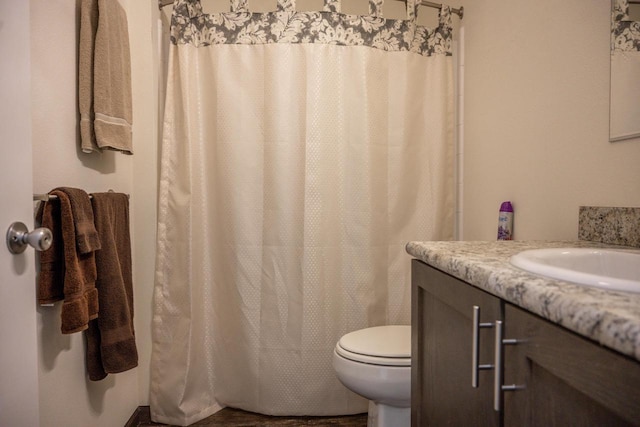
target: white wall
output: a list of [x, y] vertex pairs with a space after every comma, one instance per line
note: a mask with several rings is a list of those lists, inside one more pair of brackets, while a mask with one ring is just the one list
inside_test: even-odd
[[44, 193], [57, 186], [72, 186], [82, 188], [89, 192], [112, 190], [130, 194], [134, 274], [135, 323], [140, 367], [124, 373], [108, 376], [104, 381], [90, 382], [85, 376], [84, 345], [82, 334], [64, 335], [60, 333], [60, 305], [38, 308], [39, 392], [41, 426], [123, 426], [139, 405], [147, 404], [152, 289], [155, 236], [155, 199], [157, 128], [156, 118], [157, 104], [157, 83], [154, 79], [155, 69], [152, 65], [155, 44], [151, 41], [156, 27], [152, 27], [151, 15], [157, 4], [156, 0], [140, 1], [119, 0], [128, 12], [131, 45], [134, 106], [134, 157], [106, 151], [102, 155], [81, 153], [78, 148], [77, 77], [78, 0], [31, 0], [31, 42], [34, 193]]
[[492, 240], [496, 238], [497, 218], [500, 202], [510, 200], [515, 204], [515, 239], [577, 239], [578, 206], [640, 206], [640, 140], [608, 143], [610, 1], [601, 0], [518, 0], [506, 2], [499, 0], [459, 0], [465, 9], [465, 89], [464, 240]]
[[157, 22], [159, 13], [157, 0], [131, 0], [129, 4], [128, 18], [132, 56], [132, 87], [134, 126], [133, 130], [135, 149], [133, 169], [132, 226], [135, 238], [133, 244], [135, 300], [135, 318], [136, 338], [139, 356], [138, 379], [138, 401], [140, 405], [149, 405], [149, 396], [152, 307], [154, 276], [157, 216], [158, 154], [158, 120], [159, 66]]

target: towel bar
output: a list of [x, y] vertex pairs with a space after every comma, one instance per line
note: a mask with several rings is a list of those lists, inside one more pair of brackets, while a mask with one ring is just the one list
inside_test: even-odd
[[[33, 201], [43, 201], [54, 200], [58, 198], [56, 195], [52, 195], [45, 193], [43, 194], [34, 194], [33, 197]], [[127, 194], [127, 198], [131, 198], [129, 194]], [[109, 190], [108, 192], [114, 192], [113, 190]], [[89, 195], [90, 199], [93, 196]]]

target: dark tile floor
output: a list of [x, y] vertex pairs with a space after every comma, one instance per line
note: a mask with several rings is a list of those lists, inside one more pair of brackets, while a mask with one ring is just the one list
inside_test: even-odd
[[[277, 417], [253, 413], [231, 408], [226, 408], [213, 415], [190, 426], [209, 427], [215, 426], [236, 427], [290, 426], [328, 426], [351, 427], [366, 427], [367, 423], [367, 413], [363, 414], [346, 416], [324, 417]], [[139, 426], [166, 426], [165, 424], [149, 423], [144, 423]]]

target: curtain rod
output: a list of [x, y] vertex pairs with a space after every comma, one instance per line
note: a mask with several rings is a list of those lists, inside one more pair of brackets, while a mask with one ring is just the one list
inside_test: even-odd
[[[430, 1], [423, 0], [420, 4], [421, 5], [433, 8], [441, 9], [443, 5], [439, 3], [430, 2]], [[462, 7], [458, 8], [450, 8], [451, 12], [458, 15], [460, 19], [462, 19], [464, 14], [464, 9], [465, 8]], [[399, 1], [403, 1], [405, 0], [401, 0]]]
[[[442, 4], [424, 0], [419, 4], [421, 5], [433, 8], [441, 9], [443, 5]], [[451, 8], [451, 12], [458, 15], [460, 19], [463, 19], [464, 9], [465, 8], [462, 7], [458, 8]], [[159, 4], [159, 8], [161, 9], [172, 4], [174, 0], [158, 0]], [[407, 0], [397, 0], [405, 2]], [[631, 0], [632, 3], [634, 0]], [[640, 1], [640, 0], [635, 0], [636, 1]]]

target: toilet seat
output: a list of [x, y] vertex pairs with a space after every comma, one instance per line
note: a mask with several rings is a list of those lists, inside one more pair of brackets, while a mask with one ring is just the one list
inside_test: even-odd
[[368, 328], [352, 332], [345, 335], [338, 341], [335, 349], [337, 354], [347, 359], [358, 362], [378, 365], [404, 367], [411, 367], [411, 327], [407, 325], [389, 325]]

